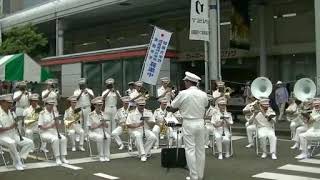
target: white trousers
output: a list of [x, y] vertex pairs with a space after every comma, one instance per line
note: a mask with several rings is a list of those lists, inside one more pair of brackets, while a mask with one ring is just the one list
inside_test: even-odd
[[260, 127], [262, 128], [258, 128], [258, 135], [261, 146], [263, 153], [267, 153], [267, 138], [268, 138], [270, 145], [270, 153], [276, 153], [277, 136], [276, 138], [275, 133], [275, 132], [273, 128], [269, 127]]
[[110, 133], [111, 132], [117, 127], [117, 125], [115, 119], [115, 117], [117, 110], [116, 106], [106, 106], [104, 112], [105, 115], [108, 120], [110, 120], [110, 125], [112, 125], [108, 128]]
[[291, 133], [292, 137], [292, 140], [294, 140], [294, 138], [296, 135], [296, 131], [299, 126], [301, 126], [301, 124], [294, 121], [291, 121], [290, 126]]
[[[169, 146], [170, 147], [172, 147], [173, 141], [178, 142], [177, 145], [179, 147], [181, 147], [182, 143], [183, 135], [182, 129], [178, 128], [180, 129], [173, 129], [172, 127], [168, 127], [167, 134], [168, 134]], [[179, 136], [177, 133], [179, 130]]]
[[[26, 128], [25, 131], [25, 136], [29, 139], [33, 141], [34, 141], [34, 140], [33, 136], [35, 132], [39, 132], [39, 129], [35, 127], [29, 127], [31, 128]], [[45, 149], [46, 148], [46, 144], [48, 143], [44, 142], [41, 144], [41, 149]]]
[[308, 152], [308, 141], [310, 141], [315, 140], [320, 141], [320, 129], [318, 129], [316, 130], [312, 128], [307, 131], [303, 133], [301, 133], [299, 137], [300, 137], [300, 141], [301, 145], [300, 145], [302, 152], [302, 153], [307, 154]]
[[[8, 148], [9, 150], [10, 155], [14, 163], [15, 164], [19, 162], [20, 162], [21, 157], [23, 159], [26, 159], [29, 153], [33, 150], [34, 146], [34, 145], [33, 141], [25, 137], [23, 137], [23, 141], [20, 141], [20, 139], [18, 135], [16, 134], [11, 134], [9, 138], [9, 136], [0, 136], [0, 145], [1, 145]], [[20, 154], [17, 149], [17, 144], [20, 148], [21, 146], [21, 149]]]
[[192, 120], [184, 119], [183, 126], [183, 137], [185, 145], [186, 156], [187, 164], [189, 168], [190, 177], [192, 180], [203, 179], [205, 163], [205, 131], [204, 120], [202, 119]]
[[90, 140], [92, 140], [96, 142], [97, 146], [98, 153], [100, 157], [106, 157], [110, 159], [110, 151], [111, 137], [106, 131], [105, 133], [106, 139], [104, 139], [104, 136], [102, 131], [100, 132], [94, 131], [96, 132], [91, 131], [90, 130], [89, 135]]
[[83, 112], [83, 115], [81, 114], [80, 113], [81, 117], [83, 117], [83, 125], [82, 125], [86, 135], [88, 132], [88, 125], [89, 113], [91, 112], [91, 108], [92, 107], [89, 106], [81, 108], [82, 113], [81, 111], [82, 114]]
[[136, 130], [130, 130], [130, 136], [134, 138], [135, 142], [136, 145], [140, 156], [148, 154], [150, 154], [151, 149], [154, 144], [155, 143], [157, 138], [153, 132], [149, 130], [145, 129], [145, 131], [146, 141], [144, 145], [143, 140], [143, 131], [140, 129]]
[[224, 152], [222, 150], [222, 146], [223, 144], [225, 148], [225, 152], [230, 154], [230, 147], [231, 137], [230, 132], [228, 128], [224, 127], [224, 131], [225, 135], [223, 136], [222, 137], [223, 131], [222, 127], [219, 128], [216, 128], [215, 131], [214, 135], [215, 137], [217, 148], [219, 153], [220, 153]]
[[73, 124], [69, 130], [68, 128], [68, 134], [70, 138], [72, 146], [73, 147], [75, 147], [76, 143], [76, 135], [79, 135], [80, 136], [80, 140], [79, 145], [82, 146], [83, 146], [84, 142], [84, 138], [85, 134], [83, 128], [82, 130], [81, 124]]
[[249, 145], [250, 144], [254, 144], [253, 139], [253, 137], [256, 131], [256, 125], [253, 124], [249, 125], [249, 123], [246, 127], [246, 131]]
[[62, 156], [66, 156], [67, 154], [67, 138], [63, 135], [60, 132], [61, 139], [59, 139], [57, 133], [55, 129], [48, 129], [50, 130], [42, 131], [40, 134], [41, 137], [43, 142], [47, 142], [51, 143], [51, 146], [55, 157]]
[[280, 103], [282, 104], [278, 104], [279, 111], [279, 115], [278, 120], [282, 120], [285, 109], [285, 107], [286, 103]]
[[293, 139], [296, 143], [300, 144], [300, 134], [305, 132], [309, 129], [308, 128], [306, 125], [302, 125], [304, 126], [301, 126], [297, 128], [296, 129], [295, 135]]
[[111, 136], [112, 134], [112, 138], [113, 136], [118, 146], [121, 146], [123, 144], [121, 139], [120, 136], [121, 134], [122, 136], [123, 130], [122, 126], [119, 126], [113, 130]]
[[210, 138], [209, 140], [210, 135], [214, 135], [214, 129], [215, 129], [213, 125], [212, 124], [208, 124], [208, 122], [205, 126], [206, 129], [205, 134], [205, 141], [206, 145], [209, 145], [210, 143]]
[[158, 147], [159, 146], [159, 142], [160, 130], [160, 126], [158, 125], [154, 125], [154, 126], [152, 130], [153, 133], [155, 134], [156, 138], [155, 146]]

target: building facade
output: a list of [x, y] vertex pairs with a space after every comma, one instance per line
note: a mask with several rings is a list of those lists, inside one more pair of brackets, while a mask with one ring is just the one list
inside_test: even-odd
[[[204, 79], [205, 74], [204, 55], [204, 43], [200, 41], [192, 41], [188, 39], [189, 35], [190, 0], [104, 0], [98, 2], [93, 0], [83, 1], [76, 4], [72, 4], [74, 0], [67, 0], [51, 1], [41, 0], [28, 2], [20, 0], [10, 1], [10, 8], [5, 5], [9, 3], [3, 0], [5, 17], [0, 20], [3, 32], [14, 26], [29, 22], [36, 24], [41, 32], [45, 33], [49, 40], [48, 56], [52, 58], [45, 58], [44, 62], [50, 61], [55, 56], [64, 57], [63, 55], [75, 54], [103, 50], [148, 44], [152, 34], [153, 24], [174, 33], [170, 43], [171, 49], [175, 51], [177, 57], [170, 59], [170, 77], [178, 87], [185, 71], [195, 72]], [[220, 26], [222, 79], [231, 82], [227, 85], [235, 86], [239, 83], [243, 83], [264, 74], [274, 82], [281, 80], [285, 82], [292, 82], [301, 77], [308, 77], [316, 80], [317, 72], [316, 43], [315, 8], [315, 0], [302, 1], [298, 0], [251, 0], [249, 6], [250, 22], [250, 50], [243, 50], [230, 48], [230, 36], [231, 32], [230, 17], [233, 11], [230, 0], [220, 0]], [[80, 67], [81, 76], [87, 76], [85, 69], [94, 63], [84, 61]], [[44, 64], [54, 70], [61, 78], [62, 66], [58, 64], [52, 65]], [[140, 73], [142, 65], [132, 66], [134, 72]], [[101, 84], [96, 88], [103, 87], [104, 78], [103, 74], [96, 84]], [[112, 65], [103, 67], [105, 73], [112, 72]], [[120, 89], [126, 89], [124, 82], [119, 82]], [[143, 62], [143, 56], [135, 57], [139, 63]], [[266, 65], [261, 66], [261, 61], [265, 61]], [[41, 13], [48, 12], [44, 17]], [[100, 65], [105, 60], [101, 59]], [[113, 63], [118, 63], [116, 58]], [[36, 14], [38, 10], [41, 14]]]

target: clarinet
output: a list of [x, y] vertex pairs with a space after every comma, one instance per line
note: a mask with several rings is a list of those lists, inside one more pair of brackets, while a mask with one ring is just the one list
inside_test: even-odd
[[58, 127], [58, 119], [57, 121], [54, 113], [54, 109], [53, 111], [52, 114], [53, 112], [53, 117], [56, 125], [55, 125], [58, 137], [58, 139], [61, 139], [61, 137]]
[[143, 127], [142, 125], [143, 129], [143, 138], [145, 138], [145, 131], [144, 124], [145, 118], [143, 116], [143, 112], [140, 114], [142, 115], [141, 119], [143, 123]]
[[[105, 122], [102, 117], [102, 113], [100, 111], [99, 118], [100, 116], [100, 121], [101, 123], [105, 123]], [[105, 133], [105, 129], [103, 125], [102, 130], [103, 130], [104, 140], [108, 139], [107, 138]]]
[[222, 136], [225, 136], [225, 132], [224, 127], [225, 120], [226, 116], [225, 118], [225, 114], [224, 112], [222, 117], [221, 117], [223, 121], [222, 120], [223, 123], [222, 128], [223, 132], [222, 130]]
[[[15, 127], [16, 130], [19, 136], [20, 141], [23, 141], [24, 140], [18, 127], [17, 120], [18, 122], [17, 117], [15, 117], [14, 120], [16, 122], [14, 122], [16, 126]], [[11, 109], [10, 111], [13, 117], [13, 112], [15, 112]]]

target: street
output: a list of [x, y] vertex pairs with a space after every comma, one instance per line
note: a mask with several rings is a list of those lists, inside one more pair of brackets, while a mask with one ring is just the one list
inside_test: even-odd
[[[71, 162], [70, 165], [56, 166], [54, 161], [47, 162], [42, 160], [38, 161], [29, 158], [26, 163], [27, 167], [25, 171], [21, 172], [15, 171], [13, 167], [7, 168], [3, 166], [0, 167], [0, 180], [31, 180], [35, 179], [56, 180], [89, 180], [118, 179], [129, 180], [134, 179], [145, 180], [149, 179], [156, 180], [168, 179], [173, 180], [185, 179], [188, 171], [184, 169], [170, 169], [162, 168], [160, 164], [160, 150], [153, 151], [152, 157], [146, 162], [140, 162], [137, 157], [132, 157], [125, 150], [119, 151], [113, 142], [111, 161], [104, 163], [98, 162], [98, 159], [88, 157], [88, 152], [69, 152], [68, 158]], [[224, 180], [237, 179], [241, 180], [260, 179], [300, 180], [306, 179], [312, 180], [316, 180], [320, 179], [320, 156], [316, 156], [310, 159], [299, 161], [293, 158], [300, 152], [290, 149], [292, 142], [285, 137], [278, 139], [278, 160], [272, 160], [269, 156], [266, 160], [256, 156], [254, 149], [249, 149], [245, 148], [247, 141], [244, 136], [233, 136], [234, 156], [229, 159], [219, 160], [212, 155], [212, 151], [208, 149], [206, 152], [206, 161], [205, 180]]]

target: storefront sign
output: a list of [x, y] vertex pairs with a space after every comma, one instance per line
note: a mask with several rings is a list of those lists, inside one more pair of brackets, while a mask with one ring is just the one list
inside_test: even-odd
[[153, 35], [151, 39], [148, 51], [145, 58], [143, 71], [142, 71], [141, 75], [140, 80], [144, 82], [152, 85], [156, 85], [158, 77], [167, 49], [172, 33], [164, 30], [157, 27], [155, 27]]
[[[248, 56], [247, 52], [245, 51], [234, 49], [224, 49], [226, 50], [221, 50], [221, 59], [225, 59], [236, 58], [241, 57]], [[179, 60], [184, 61], [189, 61], [204, 60], [204, 52], [188, 52], [184, 53], [181, 53], [179, 56]]]
[[198, 40], [209, 41], [209, 27], [208, 8], [208, 0], [191, 0], [191, 4], [190, 21], [190, 30], [189, 39], [192, 40]]

